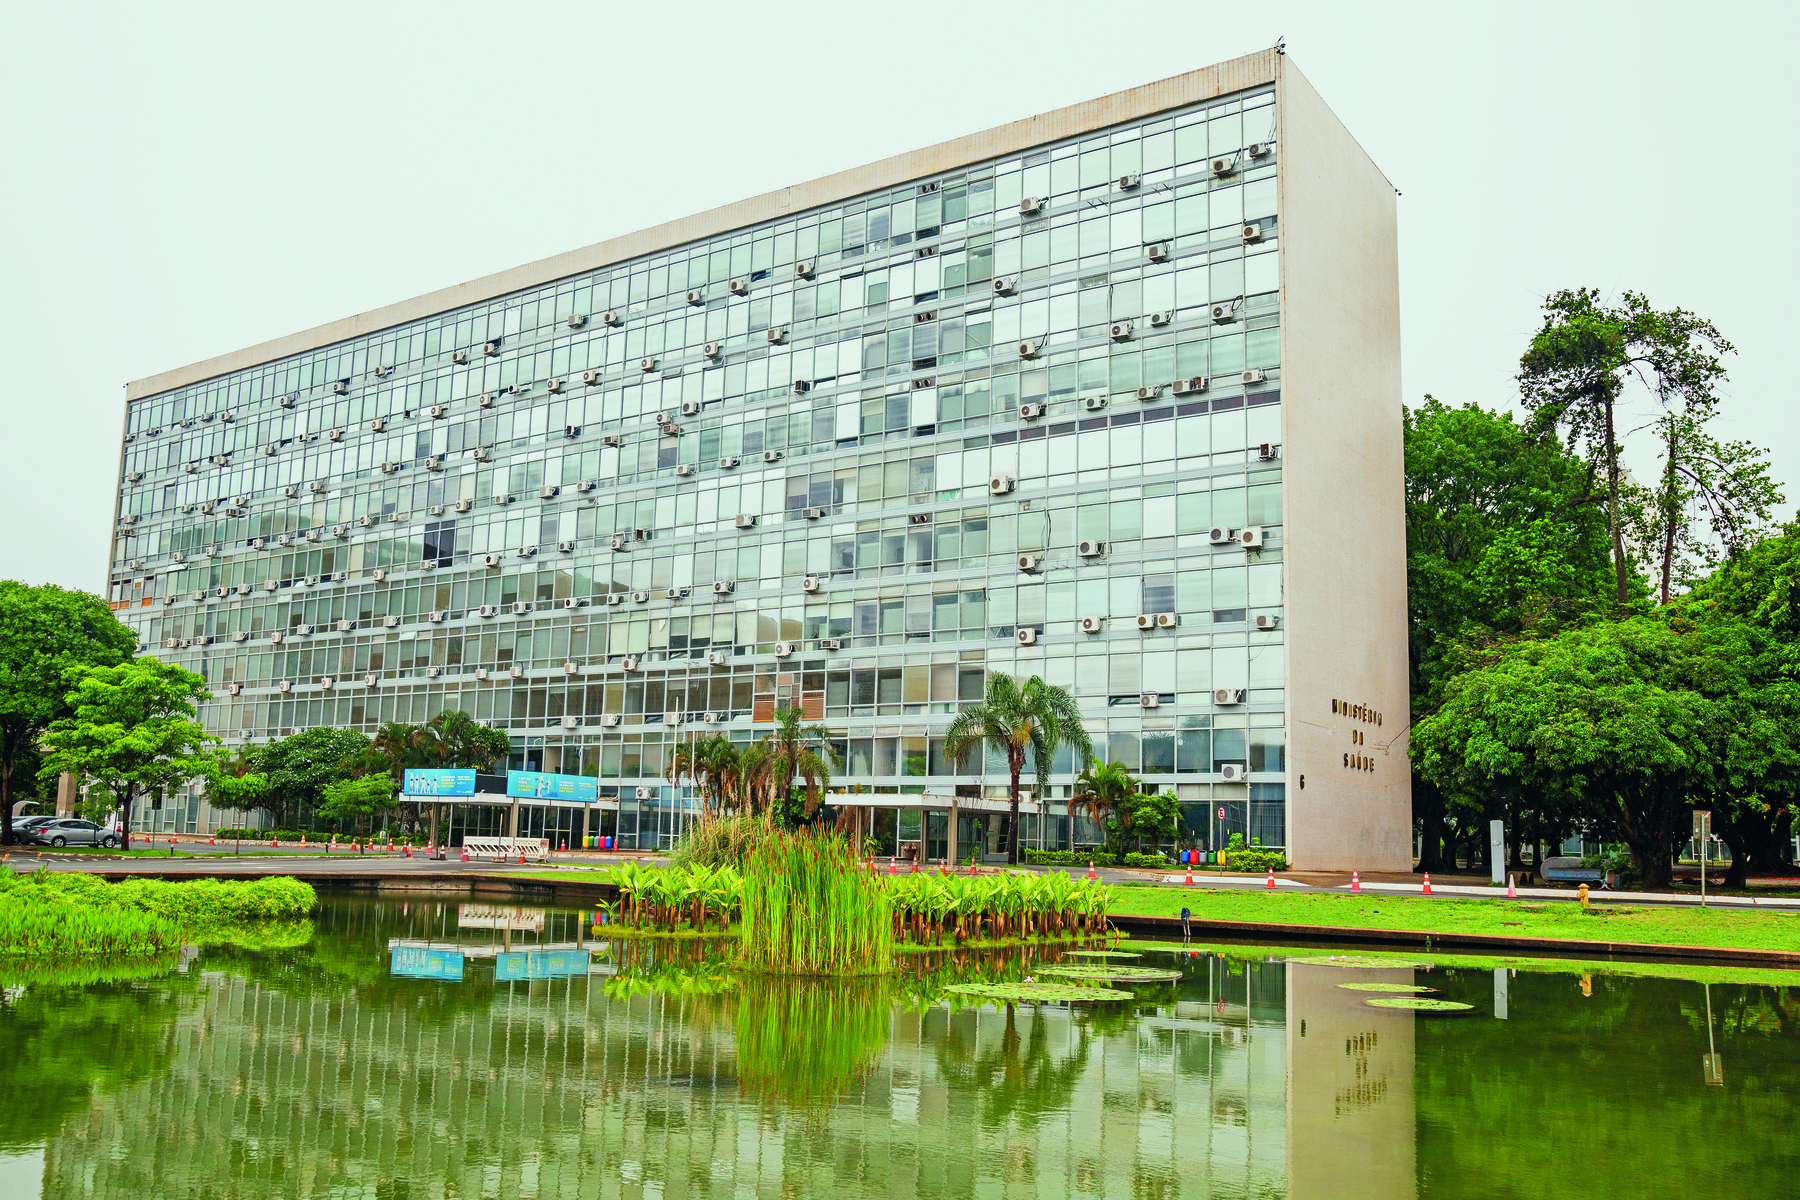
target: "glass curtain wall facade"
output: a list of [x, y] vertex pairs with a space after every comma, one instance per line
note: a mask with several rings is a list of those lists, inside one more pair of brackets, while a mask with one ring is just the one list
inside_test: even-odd
[[[113, 605], [149, 652], [202, 673], [214, 689], [204, 720], [227, 739], [261, 740], [321, 724], [371, 730], [460, 707], [513, 735], [515, 767], [595, 774], [622, 801], [616, 829], [625, 843], [665, 844], [691, 809], [661, 778], [674, 741], [719, 730], [748, 742], [782, 703], [833, 729], [846, 760], [837, 782], [879, 792], [1004, 792], [1002, 764], [946, 762], [940, 731], [993, 671], [1040, 675], [1078, 695], [1099, 754], [1180, 795], [1197, 843], [1285, 842], [1281, 439], [1275, 89], [1271, 84], [720, 235], [130, 402], [111, 581]], [[1030, 840], [1067, 844], [1067, 820], [1055, 820]], [[1068, 794], [1065, 758], [1046, 798]]]

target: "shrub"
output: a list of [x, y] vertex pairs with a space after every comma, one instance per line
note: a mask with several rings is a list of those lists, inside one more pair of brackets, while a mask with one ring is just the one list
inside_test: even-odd
[[1288, 864], [1283, 852], [1274, 850], [1233, 849], [1228, 851], [1226, 857], [1226, 869], [1234, 872], [1259, 873], [1271, 870], [1278, 871], [1287, 871]]
[[1123, 858], [1123, 865], [1129, 867], [1151, 869], [1158, 869], [1165, 868], [1171, 865], [1166, 856], [1160, 853], [1127, 853]]
[[1091, 862], [1097, 867], [1109, 867], [1119, 865], [1116, 857], [1105, 852], [1073, 851], [1047, 851], [1022, 848], [1026, 862], [1032, 865], [1071, 866], [1085, 867]]
[[311, 885], [290, 877], [270, 877], [249, 882], [208, 879], [179, 882], [136, 878], [112, 885], [93, 874], [40, 872], [24, 875], [0, 868], [0, 954], [139, 954], [159, 952], [180, 944], [182, 938], [222, 924], [304, 916], [317, 902]]

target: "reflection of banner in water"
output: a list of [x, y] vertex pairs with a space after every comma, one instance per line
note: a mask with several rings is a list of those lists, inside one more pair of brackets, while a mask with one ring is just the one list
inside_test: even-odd
[[397, 976], [460, 981], [464, 974], [464, 957], [459, 951], [397, 946], [391, 952], [390, 973]]
[[545, 927], [545, 912], [540, 910], [504, 907], [480, 904], [463, 904], [458, 907], [458, 926], [464, 928], [499, 929], [521, 931], [542, 932]]
[[495, 980], [499, 982], [583, 976], [588, 973], [590, 957], [588, 950], [520, 953], [503, 953], [495, 956]]

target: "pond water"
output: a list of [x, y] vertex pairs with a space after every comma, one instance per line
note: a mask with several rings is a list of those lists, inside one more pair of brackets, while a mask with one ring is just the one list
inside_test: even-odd
[[[1179, 981], [1128, 985], [1130, 1003], [994, 1006], [944, 992], [954, 982], [1045, 975], [1046, 958], [1020, 952], [919, 955], [886, 980], [824, 986], [733, 977], [720, 944], [608, 941], [587, 914], [441, 902], [329, 899], [311, 922], [268, 930], [262, 946], [201, 948], [136, 979], [84, 982], [79, 972], [40, 972], [0, 996], [0, 1197], [366, 1197], [370, 1200], [555, 1197], [1539, 1197], [1547, 1194], [1783, 1196], [1800, 1191], [1800, 987], [1773, 973], [1624, 974], [1555, 962], [1349, 956], [1265, 946], [1145, 954], [1135, 964], [1179, 969]], [[1441, 1016], [1374, 1006], [1411, 988], [1471, 1008]]]

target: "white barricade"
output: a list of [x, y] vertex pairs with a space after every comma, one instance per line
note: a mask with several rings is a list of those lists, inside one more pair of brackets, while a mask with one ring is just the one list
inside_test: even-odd
[[491, 837], [465, 837], [462, 844], [472, 858], [516, 859], [521, 856], [540, 861], [548, 860], [550, 852], [550, 843], [548, 839]]

